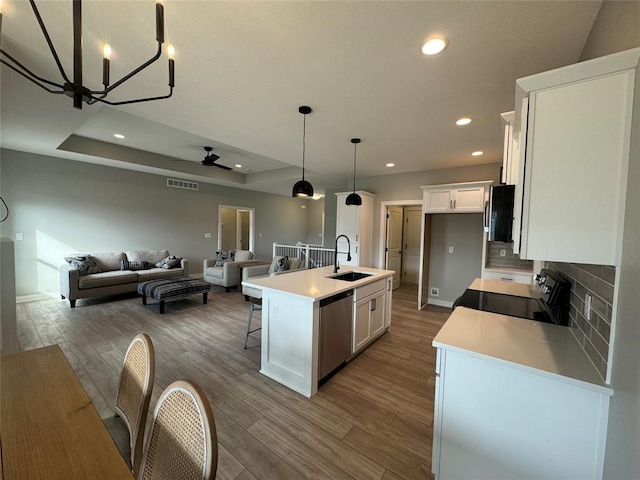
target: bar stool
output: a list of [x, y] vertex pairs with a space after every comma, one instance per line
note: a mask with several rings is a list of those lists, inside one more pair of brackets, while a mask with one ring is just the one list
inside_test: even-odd
[[247, 349], [248, 338], [251, 333], [261, 330], [261, 328], [258, 328], [251, 330], [251, 324], [253, 312], [256, 310], [262, 310], [262, 299], [252, 298], [249, 301], [251, 302], [250, 305], [248, 321], [247, 330], [245, 340], [244, 349]]

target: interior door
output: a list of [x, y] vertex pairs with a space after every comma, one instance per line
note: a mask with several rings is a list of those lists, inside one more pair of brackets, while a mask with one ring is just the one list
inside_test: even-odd
[[417, 284], [419, 279], [420, 256], [421, 242], [421, 207], [417, 206], [415, 207], [405, 207], [404, 212], [404, 226], [403, 239], [404, 247], [402, 251], [402, 282]]
[[395, 271], [393, 278], [393, 289], [397, 289], [400, 285], [401, 281], [402, 265], [402, 244], [403, 222], [403, 207], [389, 206], [387, 210], [387, 234], [386, 257], [386, 268]]

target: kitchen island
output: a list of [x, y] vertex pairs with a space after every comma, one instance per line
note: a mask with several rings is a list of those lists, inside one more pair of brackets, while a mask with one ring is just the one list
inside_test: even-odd
[[[436, 479], [459, 478], [511, 479], [515, 478], [582, 479], [602, 478], [609, 404], [612, 390], [601, 378], [569, 328], [510, 316], [457, 307], [432, 342], [437, 349], [432, 469]], [[535, 296], [529, 286], [491, 280], [476, 280], [470, 288], [519, 296]]]
[[361, 267], [342, 268], [338, 273], [359, 272], [368, 276], [352, 281], [334, 279], [333, 267], [302, 270], [284, 274], [255, 277], [244, 281], [243, 285], [262, 290], [261, 373], [308, 397], [317, 392], [319, 375], [321, 324], [321, 304], [326, 303], [333, 297], [348, 295], [352, 290], [352, 307], [349, 312], [349, 318], [345, 319], [350, 325], [348, 331], [350, 348], [345, 360], [350, 359], [390, 328], [392, 295], [391, 286], [393, 271]]

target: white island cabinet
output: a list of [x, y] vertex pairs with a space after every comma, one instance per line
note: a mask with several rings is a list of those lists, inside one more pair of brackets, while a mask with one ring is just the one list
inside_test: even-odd
[[568, 328], [560, 326], [457, 307], [433, 341], [437, 354], [432, 469], [436, 479], [598, 479], [602, 478], [609, 404], [612, 389], [603, 382]]
[[[261, 373], [308, 397], [316, 393], [318, 386], [319, 345], [321, 322], [321, 300], [350, 290], [354, 291], [351, 317], [344, 319], [351, 324], [349, 344], [352, 350], [346, 354], [346, 360], [365, 347], [389, 328], [392, 296], [391, 286], [393, 271], [361, 267], [341, 268], [339, 273], [354, 271], [372, 274], [364, 278], [351, 282], [334, 279], [333, 266], [314, 269], [302, 270], [280, 275], [257, 277], [244, 281], [243, 285], [262, 290]], [[358, 337], [357, 346], [353, 339]]]

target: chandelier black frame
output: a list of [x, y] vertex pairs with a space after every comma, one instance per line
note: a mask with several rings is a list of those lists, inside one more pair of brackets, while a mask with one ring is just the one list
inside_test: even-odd
[[[73, 98], [74, 107], [82, 110], [82, 101], [90, 105], [99, 102], [111, 105], [120, 105], [166, 99], [172, 96], [175, 80], [175, 66], [173, 54], [169, 51], [169, 93], [166, 95], [122, 101], [112, 101], [106, 100], [107, 95], [116, 88], [159, 59], [162, 53], [162, 46], [164, 42], [164, 7], [161, 2], [156, 3], [156, 40], [158, 44], [157, 53], [150, 59], [111, 85], [109, 76], [110, 60], [106, 54], [103, 60], [103, 90], [91, 90], [83, 85], [82, 48], [82, 0], [73, 0], [73, 82], [69, 79], [60, 60], [34, 0], [28, 0], [31, 6], [62, 77], [65, 83], [58, 83], [38, 76], [0, 47], [0, 62], [35, 84], [47, 91], [54, 94], [64, 94]], [[2, 20], [2, 16], [0, 12], [0, 27]]]

